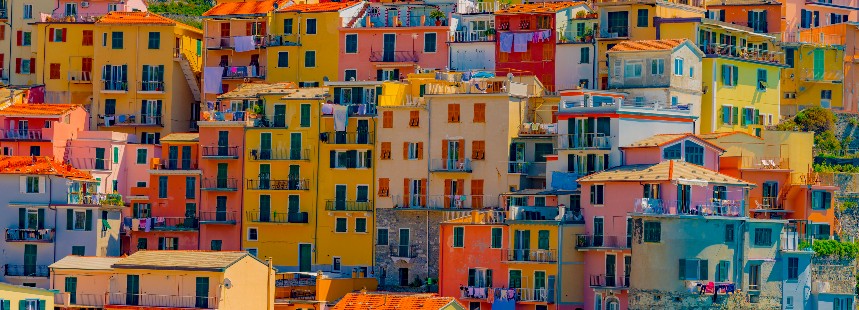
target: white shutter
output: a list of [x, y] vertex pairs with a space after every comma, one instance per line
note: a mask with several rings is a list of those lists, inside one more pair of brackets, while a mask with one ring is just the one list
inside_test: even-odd
[[26, 193], [27, 176], [20, 176], [20, 193]]
[[45, 193], [46, 177], [40, 177], [42, 176], [38, 177], [39, 186], [38, 193]]

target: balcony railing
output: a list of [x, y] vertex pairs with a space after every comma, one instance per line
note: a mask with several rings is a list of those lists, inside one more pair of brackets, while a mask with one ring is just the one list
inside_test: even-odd
[[364, 201], [344, 200], [327, 200], [325, 208], [326, 211], [373, 211], [373, 200]]
[[250, 149], [250, 158], [253, 160], [300, 160], [304, 161], [309, 159], [309, 149]]
[[557, 262], [557, 250], [553, 249], [546, 250], [544, 249], [507, 249], [507, 260], [515, 262], [540, 262], [544, 263], [551, 262]]
[[814, 31], [805, 31], [795, 30], [786, 32], [783, 35], [784, 42], [799, 43], [807, 43], [827, 45], [845, 45], [844, 37], [836, 34], [830, 34]]
[[419, 248], [417, 244], [405, 245], [401, 245], [395, 244], [395, 245], [389, 245], [391, 257], [402, 258], [417, 258], [417, 252]]
[[44, 22], [51, 22], [74, 23], [72, 22], [89, 23], [96, 22], [98, 18], [106, 14], [103, 13], [90, 13], [70, 12], [58, 11], [45, 18]]
[[[338, 106], [346, 106], [347, 110], [347, 114], [350, 116], [371, 116], [377, 114], [377, 106], [374, 102], [356, 103], [339, 103], [335, 102], [330, 104], [324, 104], [322, 114], [324, 116], [332, 116], [333, 114], [333, 107]], [[332, 109], [327, 109], [326, 106], [331, 106]]]
[[611, 137], [601, 133], [587, 133], [583, 134], [558, 134], [558, 149], [578, 150], [593, 149], [611, 149]]
[[199, 211], [200, 221], [201, 224], [236, 224], [237, 219], [236, 216], [236, 211]]
[[625, 110], [645, 112], [670, 112], [680, 114], [691, 114], [693, 105], [691, 104], [679, 104], [673, 105], [669, 103], [665, 103], [656, 101], [646, 102], [633, 99], [631, 100], [626, 100], [619, 98], [614, 98], [607, 100], [603, 97], [598, 97], [598, 101], [593, 98], [586, 101], [579, 100], [573, 101], [562, 101], [560, 105], [560, 110], [565, 111], [576, 112], [580, 111], [595, 112]]
[[3, 139], [14, 140], [45, 140], [43, 137], [42, 129], [13, 129], [9, 130], [4, 130], [0, 131]]
[[68, 78], [69, 82], [74, 83], [81, 83], [88, 84], [92, 83], [92, 72], [90, 71], [69, 71], [68, 74]]
[[518, 301], [533, 302], [549, 302], [551, 299], [549, 292], [547, 288], [535, 288], [537, 289], [529, 288], [516, 288], [516, 298]]
[[356, 132], [336, 131], [333, 132], [326, 132], [321, 134], [322, 142], [329, 144], [374, 144], [374, 132]]
[[765, 210], [771, 211], [780, 210], [784, 210], [784, 206], [780, 205], [777, 197], [762, 197], [760, 201], [755, 200], [755, 210]]
[[309, 190], [309, 179], [288, 179], [284, 180], [272, 179], [247, 179], [247, 189], [250, 190]]
[[576, 237], [576, 249], [589, 249], [593, 248], [600, 249], [626, 249], [631, 248], [631, 246], [626, 238], [622, 236], [611, 236], [587, 234], [578, 234]]
[[258, 211], [248, 211], [246, 215], [250, 222], [275, 223], [308, 223], [308, 212], [301, 212], [285, 213], [281, 212], [261, 213]]
[[833, 83], [842, 82], [844, 78], [844, 72], [839, 69], [831, 71], [824, 71], [804, 70], [800, 73], [800, 77], [807, 82], [816, 82]]
[[629, 36], [629, 26], [606, 26], [605, 29], [601, 29], [599, 33], [599, 38], [624, 38]]
[[742, 157], [742, 168], [751, 169], [789, 169], [788, 158], [772, 157]]
[[121, 194], [112, 194], [96, 193], [92, 194], [86, 193], [68, 193], [68, 203], [75, 205], [90, 205], [113, 206], [124, 206], [123, 198]]
[[[142, 223], [144, 219], [149, 222], [150, 228], [157, 231], [197, 231], [199, 228], [199, 219], [195, 217], [152, 217], [150, 218], [140, 218]], [[143, 225], [141, 223], [141, 230], [145, 229]]]
[[138, 85], [138, 92], [161, 93], [165, 93], [165, 85], [164, 81], [140, 81]]
[[492, 296], [493, 291], [491, 287], [479, 287], [473, 286], [466, 290], [462, 290], [460, 295], [462, 299], [475, 299], [486, 300], [488, 296]]
[[629, 276], [623, 276], [600, 274], [590, 275], [590, 287], [599, 288], [629, 288]]
[[507, 212], [503, 211], [481, 210], [469, 210], [467, 211], [451, 211], [443, 213], [443, 222], [451, 222], [465, 224], [483, 224], [488, 225], [503, 224], [507, 217]]
[[474, 14], [489, 13], [493, 13], [500, 8], [505, 7], [505, 5], [497, 1], [480, 1], [458, 0], [456, 7], [456, 13], [461, 14]]
[[482, 195], [429, 195], [427, 202], [427, 207], [433, 209], [463, 209], [465, 210], [489, 208], [498, 206], [498, 196]]
[[247, 113], [244, 111], [233, 111], [226, 107], [210, 107], [205, 104], [201, 106], [200, 118], [200, 122], [247, 122]]
[[167, 159], [167, 160], [163, 162], [159, 165], [157, 167], [158, 170], [197, 170], [198, 168], [197, 163], [190, 160], [171, 159]]
[[49, 277], [49, 269], [47, 265], [17, 265], [6, 264], [4, 267], [4, 271], [6, 276], [33, 277]]
[[128, 91], [128, 84], [126, 81], [106, 80], [101, 80], [102, 86], [101, 90], [104, 91], [124, 92]]
[[239, 179], [231, 178], [220, 179], [218, 178], [207, 178], [203, 180], [201, 190], [208, 191], [236, 191], [238, 188]]
[[658, 215], [685, 215], [708, 216], [718, 216], [739, 217], [744, 216], [745, 205], [743, 200], [719, 200], [696, 202], [698, 201], [664, 201], [659, 199], [647, 198], [638, 198], [634, 204], [634, 213]]
[[642, 3], [653, 3], [660, 2], [678, 4], [699, 7], [704, 8], [704, 0], [634, 0], [598, 0], [593, 3], [598, 5], [600, 4], [604, 5], [617, 4]]
[[54, 239], [55, 229], [29, 229], [7, 228], [5, 235], [5, 240], [8, 242], [52, 242]]
[[150, 307], [177, 308], [189, 308], [214, 309], [218, 309], [218, 298], [214, 297], [198, 296], [170, 295], [144, 294], [120, 293], [109, 293], [109, 305], [135, 306]]
[[522, 174], [526, 175], [530, 177], [546, 177], [546, 162], [506, 162], [507, 166], [507, 173]]
[[556, 206], [509, 206], [509, 220], [528, 221], [558, 221], [564, 223], [574, 223], [583, 222], [583, 217], [581, 213], [569, 211], [565, 208], [560, 208]]
[[418, 53], [415, 51], [371, 51], [371, 54], [369, 58], [369, 62], [419, 62]]
[[163, 126], [162, 118], [162, 114], [119, 114], [115, 115], [105, 115], [106, 118], [110, 118], [112, 121], [111, 125], [120, 126]]
[[[246, 37], [244, 36], [225, 36], [223, 37], [209, 37], [205, 38], [206, 44], [206, 49], [235, 49], [237, 44], [236, 39], [240, 37]], [[252, 37], [252, 44], [251, 42], [253, 48], [264, 48], [266, 41], [264, 37], [260, 35], [257, 35]], [[242, 39], [239, 39], [239, 44], [242, 44]]]
[[202, 158], [227, 158], [238, 159], [238, 146], [202, 146]]
[[781, 63], [783, 53], [776, 50], [768, 50], [760, 49], [716, 43], [705, 43], [698, 46], [707, 55], [713, 57], [730, 57], [744, 60], [765, 62], [774, 63]]
[[112, 170], [112, 161], [104, 158], [86, 158], [74, 157], [67, 159], [67, 162], [75, 168], [85, 170]]
[[63, 292], [61, 293], [55, 293], [54, 303], [58, 306], [65, 306], [63, 307], [75, 306], [75, 308], [102, 308], [105, 304], [106, 294], [87, 294]]
[[495, 40], [495, 34], [485, 31], [473, 30], [469, 31], [465, 30], [459, 31], [448, 31], [449, 42], [455, 43], [472, 42], [491, 42]]
[[316, 277], [304, 278], [296, 278], [296, 275], [292, 274], [276, 274], [275, 287], [279, 288], [288, 287], [309, 287], [307, 286], [315, 287], [317, 282]]
[[472, 172], [471, 160], [466, 158], [467, 159], [432, 159], [430, 165], [430, 171], [435, 172]]
[[224, 70], [223, 79], [234, 79], [257, 78], [265, 78], [265, 74], [266, 70], [265, 66], [254, 65], [250, 66], [226, 66]]

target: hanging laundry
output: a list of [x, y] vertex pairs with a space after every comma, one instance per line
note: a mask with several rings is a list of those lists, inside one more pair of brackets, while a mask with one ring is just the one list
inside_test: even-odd
[[254, 36], [239, 36], [234, 38], [235, 52], [243, 52], [253, 50], [255, 49]]
[[132, 231], [138, 231], [140, 226], [140, 219], [132, 219], [131, 226], [130, 226]]
[[203, 72], [204, 86], [204, 92], [211, 93], [220, 94], [222, 91], [222, 81], [225, 68], [223, 67], [205, 67]]
[[533, 38], [531, 33], [515, 33], [514, 36], [513, 48], [513, 52], [525, 52], [528, 50], [527, 46], [529, 41]]
[[348, 123], [348, 114], [347, 107], [340, 105], [335, 105], [333, 113], [335, 125], [335, 131], [345, 131], [347, 127]]
[[502, 32], [499, 37], [500, 47], [500, 51], [505, 53], [509, 53], [513, 51], [512, 50], [514, 42], [514, 34], [509, 32]]

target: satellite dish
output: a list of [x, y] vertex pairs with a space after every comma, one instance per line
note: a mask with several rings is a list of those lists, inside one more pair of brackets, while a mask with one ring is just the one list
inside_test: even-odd
[[232, 288], [232, 284], [230, 279], [229, 278], [225, 278], [224, 281], [224, 286], [227, 290], [228, 289]]
[[328, 82], [329, 80], [330, 79], [326, 76], [324, 76], [323, 79], [324, 82]]

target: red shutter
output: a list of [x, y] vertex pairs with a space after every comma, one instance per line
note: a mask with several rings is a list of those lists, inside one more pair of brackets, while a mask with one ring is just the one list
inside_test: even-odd
[[421, 160], [422, 158], [423, 160], [423, 142], [418, 142], [417, 147], [417, 159]]
[[21, 60], [20, 58], [16, 58], [15, 61], [15, 73], [20, 73], [21, 65]]
[[5, 25], [0, 25], [0, 40], [4, 40], [6, 39], [5, 34]]
[[465, 146], [464, 139], [460, 139], [459, 142], [458, 158], [461, 160], [464, 160], [465, 148]]
[[266, 24], [267, 23], [264, 22], [260, 23], [260, 35], [266, 35]]
[[246, 35], [250, 36], [252, 33], [253, 22], [247, 22], [246, 27]]
[[30, 72], [28, 73], [35, 73], [36, 71], [36, 63], [35, 58], [30, 58]]
[[445, 179], [444, 188], [444, 193], [443, 198], [444, 204], [443, 208], [449, 208], [451, 196], [452, 180], [448, 179]]
[[404, 142], [403, 147], [403, 158], [404, 160], [408, 160], [409, 158], [409, 144], [408, 142]]
[[17, 46], [21, 46], [22, 44], [22, 31], [17, 31], [16, 34], [16, 44]]
[[427, 184], [427, 179], [425, 178], [421, 180], [420, 205], [426, 207]]
[[457, 190], [457, 195], [463, 195], [464, 193], [464, 186], [465, 184], [464, 179], [459, 179], [457, 182], [458, 185]]
[[403, 203], [402, 207], [409, 207], [409, 186], [410, 180], [408, 179], [404, 179], [403, 199]]
[[445, 160], [448, 158], [448, 140], [442, 140], [442, 155]]
[[55, 41], [54, 36], [54, 29], [52, 28], [48, 28], [49, 36], [49, 42], [53, 42]]
[[62, 30], [62, 42], [67, 42], [67, 30], [68, 29], [64, 28]]

